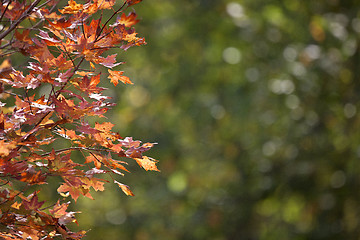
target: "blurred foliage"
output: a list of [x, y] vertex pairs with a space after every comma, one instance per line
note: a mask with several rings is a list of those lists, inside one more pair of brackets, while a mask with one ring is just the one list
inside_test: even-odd
[[123, 196], [115, 186], [110, 190], [94, 196], [96, 200], [79, 199], [78, 210], [83, 212], [77, 217], [81, 227], [92, 229], [86, 239], [130, 239], [139, 240], [212, 239], [216, 240], [235, 239], [273, 240], [286, 239], [360, 239], [359, 184], [360, 135], [358, 131], [360, 123], [359, 106], [360, 78], [360, 13], [358, 1], [322, 0], [315, 1], [271, 0], [201, 0], [197, 1], [153, 0], [143, 2], [135, 7], [142, 20], [137, 27], [140, 36], [145, 36], [148, 46], [131, 49], [120, 55], [127, 63], [121, 67], [136, 85], [119, 87], [108, 91], [119, 103], [109, 116], [124, 137], [130, 135], [140, 139], [159, 143], [151, 152], [152, 157], [160, 160], [161, 173], [144, 173], [135, 166], [130, 166], [132, 173], [125, 176], [122, 182], [130, 184], [136, 196], [131, 198]]

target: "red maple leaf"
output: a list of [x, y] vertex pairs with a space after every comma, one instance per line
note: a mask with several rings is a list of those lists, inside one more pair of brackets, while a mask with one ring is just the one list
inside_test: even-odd
[[[37, 210], [43, 205], [45, 201], [40, 202], [38, 201], [38, 197], [36, 193], [34, 193], [30, 195], [26, 198], [30, 200], [23, 199], [23, 202], [22, 202], [25, 209], [30, 210]], [[32, 197], [31, 198], [31, 199], [28, 198]]]

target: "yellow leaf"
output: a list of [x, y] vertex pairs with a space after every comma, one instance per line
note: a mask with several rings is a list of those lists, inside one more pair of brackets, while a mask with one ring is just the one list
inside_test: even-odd
[[132, 192], [128, 186], [119, 182], [115, 180], [114, 179], [114, 183], [118, 184], [118, 185], [125, 194], [129, 196], [134, 196], [133, 192]]
[[64, 9], [60, 10], [59, 11], [63, 14], [75, 14], [82, 10], [83, 10], [83, 5], [81, 4], [77, 4], [74, 0], [70, 0], [69, 2], [68, 0], [68, 6], [64, 7]]
[[21, 203], [15, 202], [11, 205], [12, 208], [19, 209], [21, 205]]
[[143, 158], [134, 158], [139, 165], [147, 171], [151, 170], [154, 171], [161, 171], [156, 167], [157, 160], [154, 159], [146, 156], [141, 157]]

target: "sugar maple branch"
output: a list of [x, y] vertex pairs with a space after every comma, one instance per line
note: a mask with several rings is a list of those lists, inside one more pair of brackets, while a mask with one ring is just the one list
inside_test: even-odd
[[[54, 150], [55, 153], [59, 153], [64, 152], [71, 150], [76, 150], [93, 151], [102, 152], [102, 151], [106, 152], [110, 152], [115, 153], [115, 151], [108, 149], [93, 148], [87, 147], [70, 147], [62, 149]], [[51, 152], [46, 152], [48, 153], [41, 154], [42, 157], [47, 156], [51, 154]]]
[[[112, 173], [123, 175], [119, 170], [128, 171], [123, 165], [128, 163], [112, 158], [116, 155], [136, 160], [139, 165], [145, 169], [158, 171], [154, 160], [141, 154], [150, 149], [154, 144], [135, 141], [130, 138], [121, 139], [120, 135], [110, 129], [115, 125], [109, 122], [97, 123], [93, 127], [85, 121], [87, 116], [102, 116], [114, 104], [106, 100], [110, 97], [102, 95], [103, 88], [99, 86], [101, 73], [95, 65], [102, 65], [108, 68], [112, 68], [120, 64], [116, 59], [116, 54], [105, 57], [103, 55], [108, 49], [120, 47], [125, 50], [132, 46], [145, 44], [144, 39], [136, 37], [136, 33], [131, 26], [135, 24], [134, 14], [119, 17], [114, 25], [108, 25], [114, 16], [142, 0], [126, 0], [101, 26], [102, 9], [112, 9], [114, 2], [110, 1], [89, 1], [85, 4], [79, 4], [72, 0], [59, 12], [64, 15], [51, 14], [57, 3], [51, 1], [52, 10], [45, 8], [50, 0], [43, 2], [36, 10], [41, 17], [29, 28], [20, 22], [32, 14], [39, 1], [25, 3], [14, 0], [10, 0], [6, 9], [2, 14], [2, 20], [7, 17], [12, 26], [0, 35], [4, 38], [17, 29], [25, 29], [20, 34], [17, 30], [0, 48], [8, 50], [19, 50], [36, 61], [19, 68], [27, 68], [26, 77], [21, 70], [8, 70], [0, 67], [1, 77], [0, 91], [3, 92], [3, 86], [11, 86], [24, 89], [24, 93], [20, 95], [7, 90], [4, 92], [15, 98], [14, 108], [8, 108], [8, 113], [0, 112], [0, 133], [2, 138], [0, 142], [0, 165], [1, 177], [8, 180], [5, 185], [14, 181], [21, 181], [31, 185], [39, 185], [45, 183], [48, 177], [59, 176], [65, 181], [57, 190], [62, 197], [66, 193], [76, 201], [79, 196], [91, 197], [90, 189], [103, 191], [106, 180], [96, 177], [103, 173]], [[9, 220], [0, 217], [0, 223], [8, 227], [11, 237], [19, 238], [24, 237], [24, 226], [34, 230], [31, 236], [43, 239], [60, 235], [65, 239], [81, 239], [85, 232], [72, 233], [60, 218], [71, 216], [66, 211], [67, 205], [57, 203], [41, 209], [42, 202], [38, 202], [37, 191], [27, 196], [23, 196], [24, 188], [19, 191], [10, 188], [9, 192], [0, 192], [0, 197], [14, 208], [19, 210], [14, 219], [16, 210], [7, 212]], [[47, 152], [42, 146], [51, 144], [58, 138], [57, 134], [69, 140], [72, 147]], [[116, 86], [119, 80], [125, 83], [129, 83], [128, 77], [122, 76], [122, 71], [109, 71], [111, 82]], [[30, 89], [37, 89], [44, 84], [50, 84], [51, 89], [37, 99], [29, 93]], [[72, 160], [71, 155], [72, 151], [80, 151], [86, 160], [84, 164]], [[116, 181], [111, 174], [111, 177], [127, 195], [134, 196], [129, 187]], [[101, 19], [93, 20], [88, 25], [85, 20], [97, 11], [101, 11]], [[81, 72], [83, 63], [90, 63], [90, 69], [85, 69]], [[40, 33], [30, 37], [30, 30], [39, 30]], [[19, 196], [22, 201], [16, 202], [13, 196]], [[35, 222], [33, 218], [34, 214], [41, 217]], [[0, 238], [8, 235], [0, 230]], [[48, 208], [51, 215], [41, 212]], [[91, 164], [96, 164], [93, 168], [86, 170]], [[48, 24], [40, 25], [46, 19]]]

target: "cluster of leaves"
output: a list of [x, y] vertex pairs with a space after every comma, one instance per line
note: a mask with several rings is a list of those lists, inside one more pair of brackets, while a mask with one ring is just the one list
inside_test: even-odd
[[[128, 158], [133, 159], [146, 170], [158, 171], [155, 160], [142, 154], [152, 147], [153, 143], [142, 143], [129, 137], [123, 138], [117, 133], [112, 131], [114, 124], [105, 121], [92, 123], [88, 120], [90, 116], [103, 118], [108, 109], [114, 105], [108, 96], [103, 95], [104, 88], [98, 86], [102, 75], [100, 65], [108, 68], [108, 79], [116, 86], [120, 81], [126, 84], [132, 84], [128, 77], [124, 76], [122, 71], [110, 70], [121, 63], [116, 61], [116, 54], [104, 56], [106, 51], [117, 48], [124, 52], [131, 47], [145, 44], [144, 38], [138, 37], [133, 27], [139, 20], [134, 12], [124, 13], [128, 8], [142, 0], [126, 0], [119, 8], [115, 9], [115, 0], [99, 0], [87, 1], [83, 4], [70, 0], [66, 6], [56, 12], [59, 1], [50, 0], [40, 3], [40, 0], [30, 1], [1, 1], [0, 10], [0, 20], [4, 27], [0, 31], [0, 50], [4, 60], [0, 67], [0, 92], [1, 96], [0, 131], [0, 239], [50, 239], [58, 237], [65, 239], [80, 239], [85, 235], [85, 231], [71, 232], [66, 225], [71, 222], [76, 222], [75, 213], [67, 210], [70, 202], [65, 197], [70, 197], [76, 201], [80, 195], [91, 198], [90, 189], [104, 191], [105, 176], [109, 176], [127, 195], [134, 195], [128, 186], [117, 181], [115, 177], [126, 171], [126, 162], [114, 159]], [[50, 177], [59, 177], [63, 180], [57, 191], [61, 196], [55, 204], [38, 200], [42, 189], [36, 186], [48, 183]], [[26, 66], [16, 68], [11, 65], [11, 56], [19, 51], [29, 60]], [[59, 141], [66, 141], [69, 147], [61, 148], [54, 146]], [[71, 154], [76, 151], [84, 156], [82, 160], [76, 159]], [[103, 21], [104, 11], [112, 11], [108, 18]], [[100, 16], [96, 21], [95, 14]], [[43, 89], [50, 89], [46, 93]]]

